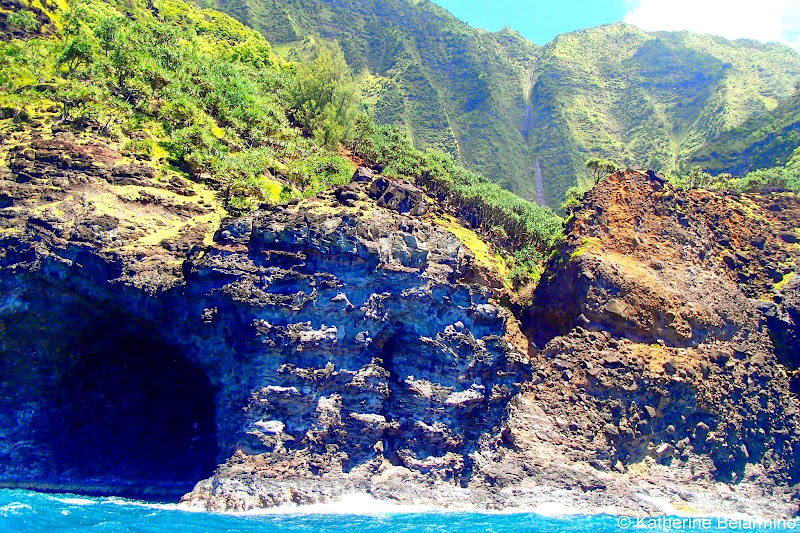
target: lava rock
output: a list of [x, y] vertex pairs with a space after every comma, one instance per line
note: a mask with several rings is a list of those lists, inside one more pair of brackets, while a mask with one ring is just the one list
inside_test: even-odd
[[353, 176], [351, 181], [356, 182], [370, 182], [374, 179], [375, 173], [372, 169], [363, 166], [359, 166], [355, 172]]

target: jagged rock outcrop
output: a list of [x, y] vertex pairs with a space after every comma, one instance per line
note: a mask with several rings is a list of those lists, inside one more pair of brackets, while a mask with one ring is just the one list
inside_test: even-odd
[[285, 504], [325, 502], [355, 491], [404, 503], [431, 503], [454, 507], [508, 508], [555, 502], [581, 509], [645, 514], [674, 509], [786, 516], [797, 513], [798, 402], [795, 387], [798, 300], [796, 224], [800, 203], [794, 195], [738, 196], [676, 190], [644, 171], [615, 174], [592, 191], [567, 226], [564, 244], [554, 255], [521, 324], [499, 303], [505, 287], [487, 249], [476, 255], [451, 232], [464, 233], [415, 186], [359, 170], [350, 185], [309, 199], [264, 208], [242, 218], [224, 218], [210, 189], [126, 158], [104, 142], [58, 133], [52, 139], [30, 138], [11, 149], [0, 187], [0, 485], [90, 492], [184, 496], [184, 506], [217, 510], [241, 510]]
[[[357, 468], [377, 469], [385, 463], [434, 480], [458, 484], [468, 479], [472, 470], [469, 454], [487, 430], [499, 431], [506, 404], [525, 377], [528, 346], [511, 344], [514, 320], [507, 311], [490, 302], [490, 288], [460, 283], [474, 258], [453, 235], [428, 223], [374, 207], [339, 208], [316, 200], [231, 222], [222, 232], [215, 246], [187, 264], [187, 285], [205, 294], [206, 334], [218, 339], [230, 326], [231, 315], [250, 323], [250, 347], [242, 349], [259, 369], [250, 385], [236, 447], [241, 451], [215, 477], [188, 497], [214, 509], [242, 509], [301, 500], [313, 501], [320, 488], [302, 496], [274, 482], [288, 477], [296, 480], [341, 477]], [[237, 496], [240, 477], [231, 473], [243, 470], [255, 481], [245, 497]], [[263, 492], [262, 486], [277, 486], [280, 490]]]
[[[540, 409], [540, 420], [551, 421], [549, 436], [531, 435], [526, 412], [516, 409], [510, 417], [507, 439], [511, 444], [500, 464], [537, 463], [535, 451], [543, 440], [574, 462], [612, 473], [614, 482], [697, 509], [701, 497], [663, 491], [668, 479], [714, 490], [715, 483], [728, 482], [741, 494], [766, 496], [797, 512], [789, 497], [799, 480], [798, 398], [790, 386], [798, 344], [769, 325], [779, 319], [785, 331], [793, 331], [796, 312], [795, 285], [775, 282], [792, 278], [799, 265], [800, 251], [789, 236], [800, 217], [800, 202], [795, 195], [722, 195], [701, 191], [678, 191], [652, 173], [629, 171], [610, 176], [586, 196], [567, 226], [565, 243], [548, 265], [548, 275], [537, 289], [524, 325], [541, 349], [532, 362], [535, 374], [518, 399]], [[657, 480], [661, 487], [642, 486], [641, 479]], [[781, 346], [772, 342], [777, 332], [787, 341]]]
[[[343, 200], [341, 191], [282, 206], [269, 206], [246, 217], [202, 225], [202, 216], [220, 215], [204, 199], [207, 190], [190, 182], [166, 180], [147, 165], [129, 165], [112, 149], [61, 135], [50, 141], [36, 139], [13, 150], [3, 188], [10, 205], [3, 210], [0, 312], [3, 371], [0, 442], [2, 484], [134, 493], [181, 493], [229, 458], [207, 490], [201, 485], [190, 498], [214, 509], [241, 509], [294, 501], [297, 497], [282, 489], [268, 498], [257, 487], [268, 480], [342, 478], [355, 469], [399, 468], [408, 475], [458, 486], [471, 477], [473, 451], [487, 432], [499, 432], [507, 403], [527, 376], [527, 345], [510, 313], [494, 302], [490, 266], [478, 266], [474, 254], [451, 233], [435, 224], [419, 189], [381, 177], [351, 187], [352, 196]], [[257, 478], [246, 497], [229, 488], [248, 467]]]

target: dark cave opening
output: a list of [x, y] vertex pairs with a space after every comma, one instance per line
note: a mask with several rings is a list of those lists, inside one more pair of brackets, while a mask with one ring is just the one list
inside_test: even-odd
[[48, 396], [35, 431], [35, 439], [50, 449], [52, 459], [50, 477], [67, 481], [71, 491], [125, 495], [140, 498], [170, 499], [178, 497], [192, 489], [196, 482], [211, 475], [217, 463], [218, 447], [215, 419], [214, 389], [204, 371], [192, 364], [177, 348], [165, 345], [151, 338], [128, 335], [115, 337], [113, 328], [109, 328], [110, 335], [89, 339], [82, 353], [73, 354], [73, 364], [59, 370], [58, 384]]

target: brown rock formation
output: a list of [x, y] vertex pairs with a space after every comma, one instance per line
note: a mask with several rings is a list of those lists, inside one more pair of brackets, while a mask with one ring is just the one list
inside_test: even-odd
[[[620, 482], [630, 491], [653, 492], [645, 486], [656, 482], [664, 488], [677, 481], [712, 491], [717, 482], [727, 482], [747, 496], [758, 494], [791, 507], [789, 495], [799, 480], [797, 396], [789, 390], [798, 347], [784, 334], [785, 344], [775, 347], [769, 316], [783, 316], [784, 333], [793, 329], [797, 310], [792, 282], [785, 287], [776, 279], [791, 279], [799, 264], [800, 251], [788, 236], [800, 218], [800, 202], [795, 195], [720, 195], [703, 191], [677, 191], [651, 173], [630, 171], [614, 174], [589, 193], [567, 226], [565, 244], [551, 262], [524, 321], [525, 329], [542, 349], [533, 362], [536, 373], [522, 395], [510, 418], [506, 438], [510, 445], [501, 464], [520, 462], [547, 469], [536, 450], [553, 448], [570, 463], [587, 464], [613, 477], [605, 492]], [[704, 497], [668, 491], [661, 496], [695, 508]], [[531, 432], [530, 411], [547, 430]]]
[[[128, 159], [106, 142], [57, 133], [52, 139], [30, 138], [9, 149], [0, 189], [0, 484], [106, 493], [185, 495], [185, 506], [232, 510], [333, 500], [351, 491], [400, 502], [502, 508], [557, 503], [580, 509], [648, 514], [672, 508], [787, 516], [798, 512], [793, 498], [798, 480], [798, 402], [791, 381], [797, 366], [798, 283], [796, 229], [800, 204], [794, 195], [721, 195], [700, 191], [679, 192], [647, 172], [612, 175], [586, 197], [521, 322], [496, 302], [504, 289], [488, 247], [470, 251], [479, 238], [440, 213], [416, 186], [365, 173], [345, 188], [286, 205], [268, 206], [242, 218], [222, 218], [213, 190]], [[541, 348], [530, 351], [522, 331]]]

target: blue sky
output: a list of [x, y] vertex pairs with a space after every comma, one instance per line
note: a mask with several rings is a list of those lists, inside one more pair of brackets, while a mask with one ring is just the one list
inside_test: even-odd
[[471, 25], [494, 32], [508, 25], [536, 44], [544, 45], [558, 34], [622, 20], [648, 31], [666, 30], [671, 31], [687, 30], [693, 32], [721, 35], [730, 39], [745, 38], [757, 39], [763, 42], [778, 41], [800, 50], [800, 0], [431, 0]]
[[542, 45], [547, 43], [559, 34], [621, 20], [627, 12], [623, 5], [623, 0], [451, 0], [431, 0], [473, 26], [496, 32], [507, 25], [520, 32], [523, 36], [537, 44]]

